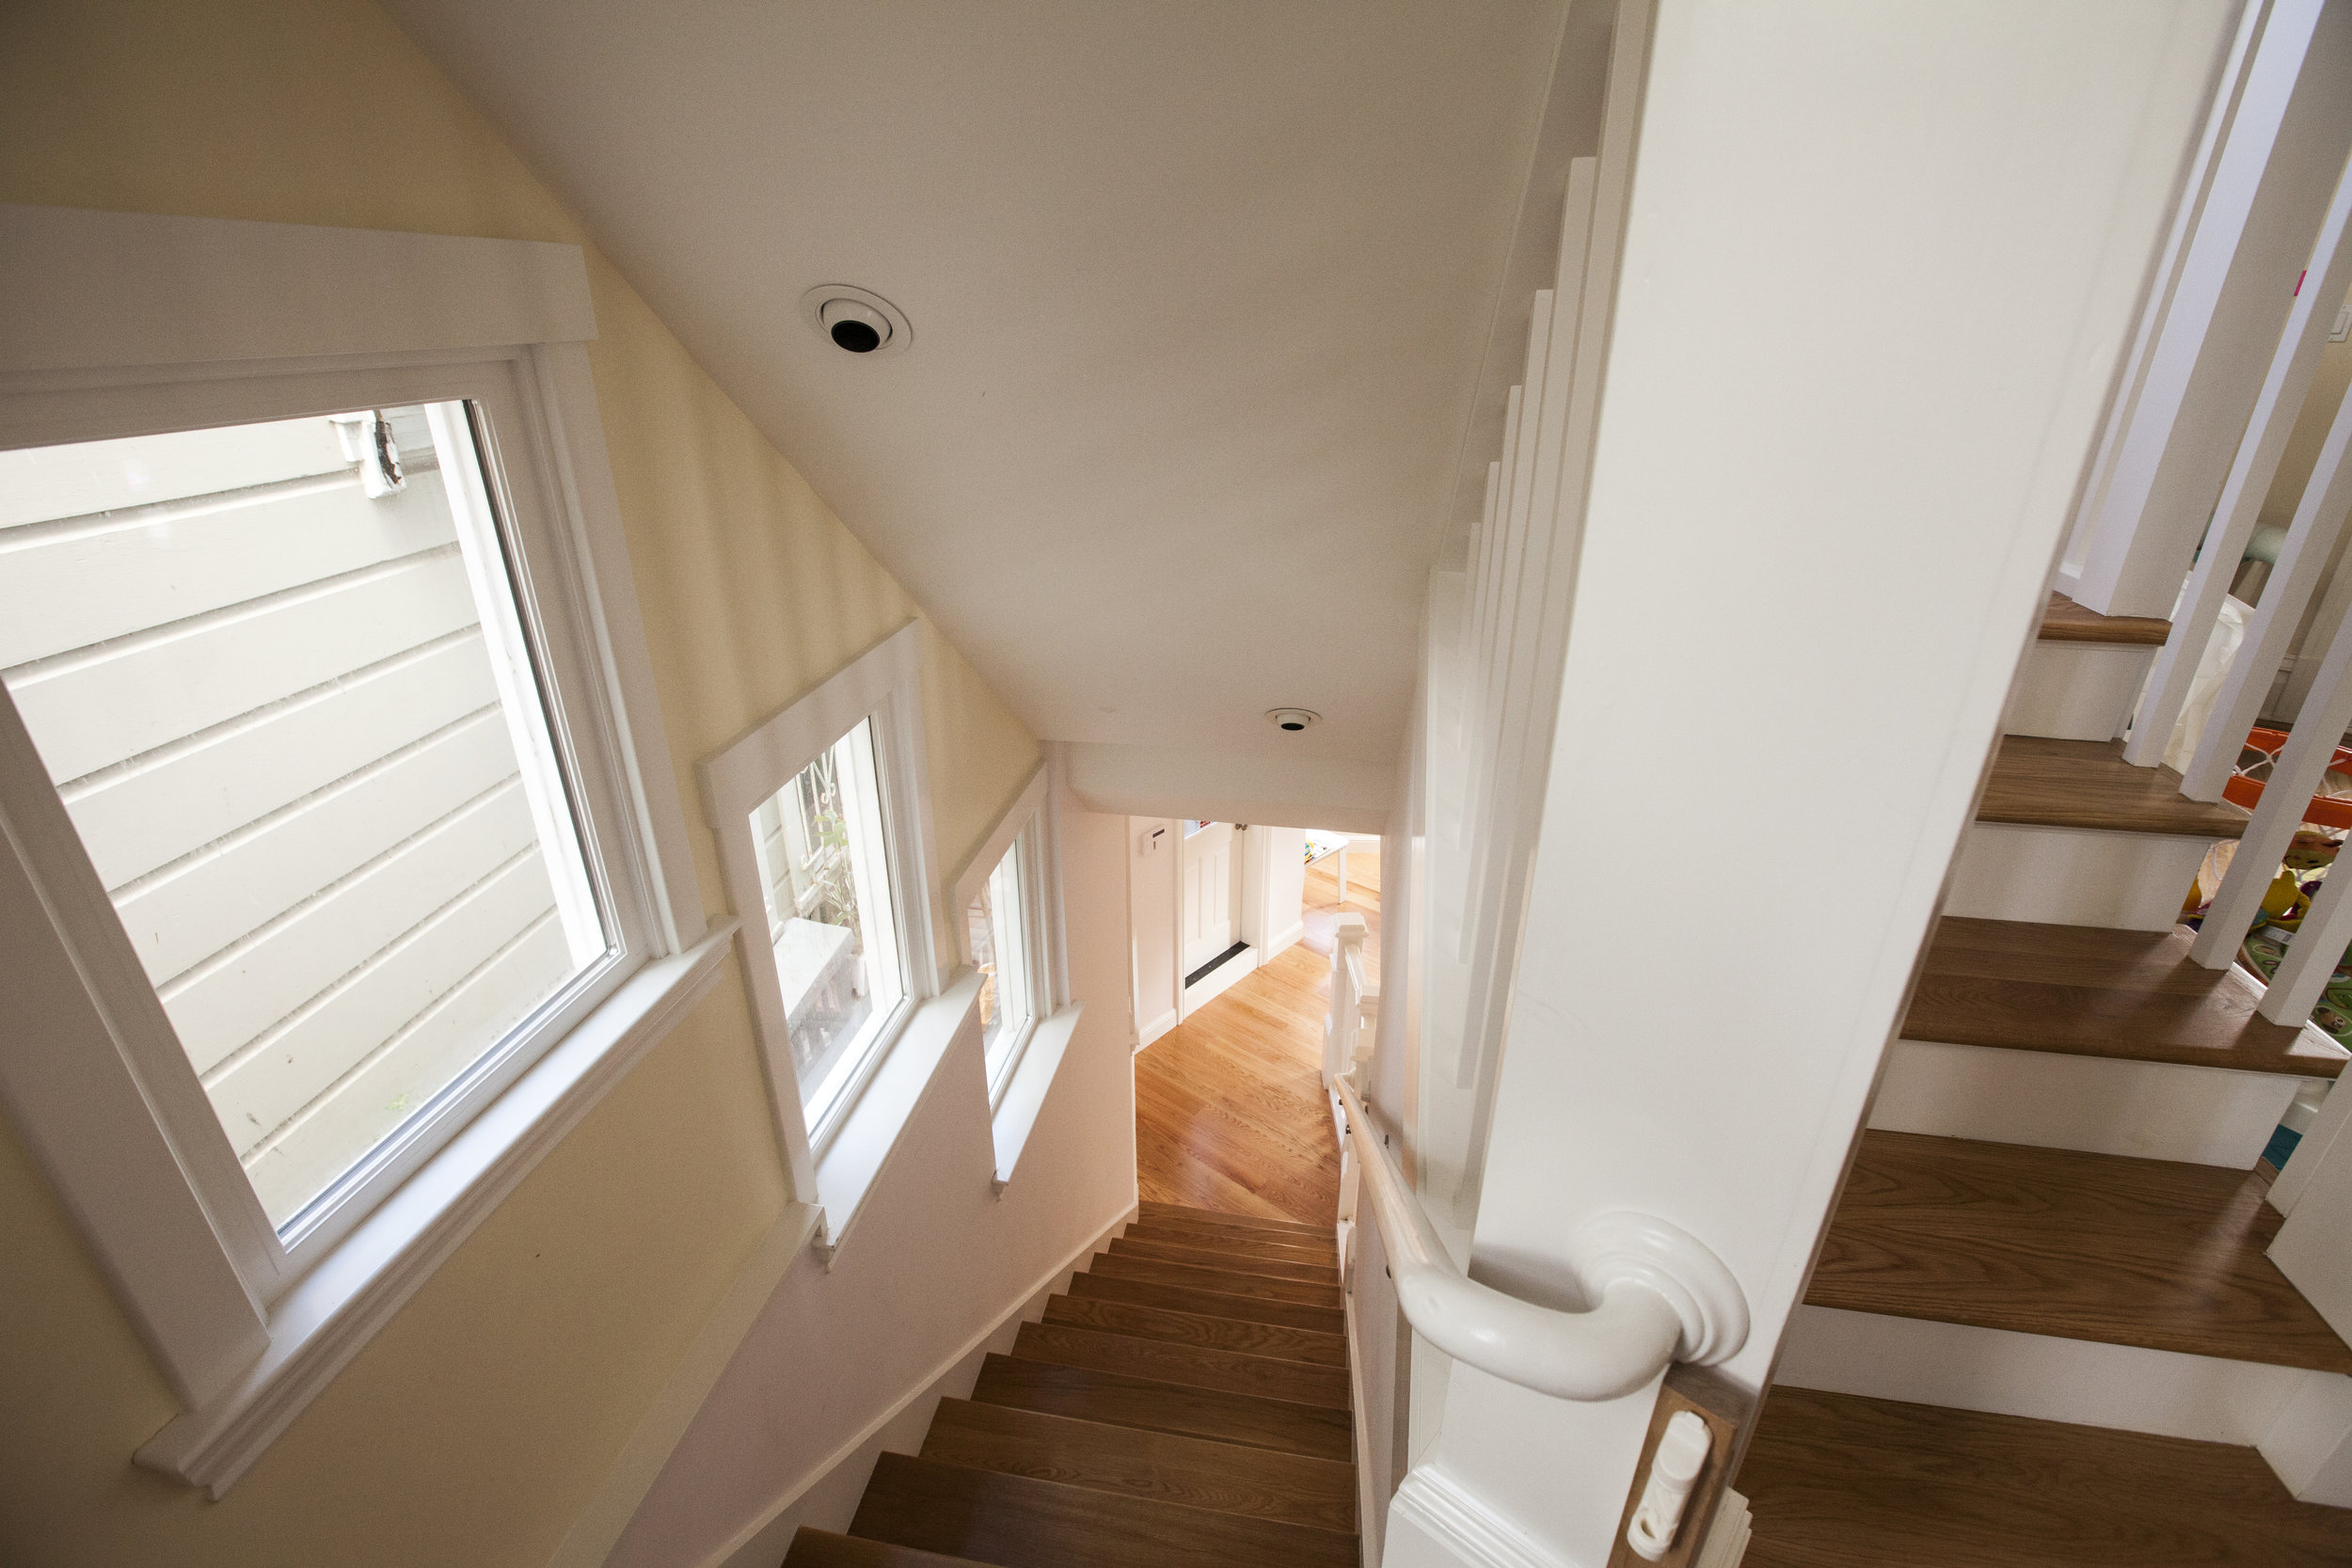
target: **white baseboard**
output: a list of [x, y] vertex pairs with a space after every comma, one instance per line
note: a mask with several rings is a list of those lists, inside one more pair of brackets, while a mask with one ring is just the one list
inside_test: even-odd
[[1175, 1009], [1171, 1008], [1139, 1028], [1137, 1051], [1149, 1046], [1173, 1029], [1179, 1022], [1178, 1014]]
[[1546, 1547], [1511, 1520], [1496, 1513], [1443, 1468], [1432, 1464], [1412, 1468], [1391, 1500], [1382, 1568], [1578, 1568], [1575, 1564]]
[[1219, 964], [1199, 982], [1184, 988], [1184, 1010], [1188, 1015], [1253, 972], [1261, 962], [1261, 949], [1251, 945]]
[[1305, 933], [1305, 925], [1302, 918], [1263, 944], [1261, 965], [1267, 963], [1302, 940]]
[[1893, 1047], [1867, 1122], [1872, 1129], [2252, 1169], [2303, 1080], [2277, 1074], [1900, 1039]]
[[2170, 930], [2212, 840], [2192, 836], [1979, 822], [1969, 828], [1955, 857], [1944, 914], [1958, 916], [2155, 931]]
[[2158, 650], [2153, 646], [2038, 641], [2028, 650], [2003, 722], [2004, 734], [2068, 739], [2107, 740], [2121, 733]]
[[948, 1396], [942, 1385], [995, 1337], [1024, 1319], [1026, 1310], [1060, 1280], [1134, 1220], [1137, 1210], [1131, 1208], [1101, 1229], [991, 1320], [990, 1323], [938, 1363], [852, 1436], [805, 1471], [787, 1482], [750, 1522], [720, 1547], [704, 1557], [696, 1568], [769, 1568], [781, 1559], [788, 1542], [764, 1543], [762, 1538], [792, 1509], [844, 1465], [857, 1460], [888, 1426], [926, 1396]]
[[2215, 1442], [2251, 1445], [2261, 1442], [2308, 1375], [2300, 1370], [2141, 1348], [1804, 1306], [1791, 1316], [1773, 1381], [1778, 1385]]
[[1747, 1497], [1726, 1485], [1723, 1493], [1706, 1538], [1693, 1560], [1693, 1568], [1739, 1568], [1752, 1536], [1752, 1514]]

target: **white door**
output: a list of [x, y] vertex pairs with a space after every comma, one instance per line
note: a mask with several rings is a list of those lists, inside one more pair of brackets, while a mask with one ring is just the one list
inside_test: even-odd
[[1234, 828], [1228, 822], [1186, 822], [1184, 845], [1184, 972], [1188, 975], [1224, 952], [1233, 943]]

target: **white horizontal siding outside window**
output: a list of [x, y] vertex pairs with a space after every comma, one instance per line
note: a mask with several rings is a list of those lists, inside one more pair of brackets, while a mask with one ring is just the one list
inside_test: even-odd
[[645, 646], [584, 344], [596, 332], [581, 254], [568, 245], [3, 205], [0, 213], [0, 1015], [10, 1021], [0, 1098], [183, 1406], [135, 1457], [220, 1497], [490, 1212], [719, 977], [734, 923], [707, 924]]
[[340, 1184], [611, 948], [586, 870], [464, 404], [441, 404], [0, 452], [0, 673], [264, 1212], [284, 1239], [333, 1204]]

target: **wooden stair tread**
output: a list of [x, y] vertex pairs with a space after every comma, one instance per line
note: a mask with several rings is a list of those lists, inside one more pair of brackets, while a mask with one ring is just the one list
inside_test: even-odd
[[1139, 1221], [1171, 1220], [1239, 1231], [1301, 1235], [1326, 1241], [1333, 1238], [1333, 1224], [1328, 1222], [1312, 1222], [1236, 1213], [1142, 1199], [1138, 1207]]
[[1212, 1510], [1345, 1532], [1356, 1530], [1356, 1476], [1352, 1464], [1069, 1418], [1022, 1408], [950, 1399], [942, 1401], [921, 1449], [923, 1458]]
[[1130, 1303], [1200, 1315], [1285, 1326], [1336, 1336], [1345, 1334], [1344, 1313], [1332, 1307], [1233, 1294], [1220, 1291], [1086, 1273], [1073, 1276], [1070, 1292], [1072, 1296]]
[[1131, 1257], [1144, 1260], [1180, 1264], [1338, 1287], [1340, 1275], [1335, 1262], [1296, 1262], [1253, 1254], [1121, 1237], [1112, 1241], [1107, 1249], [1112, 1256]]
[[1023, 1476], [884, 1452], [881, 1455], [850, 1528], [854, 1535], [1021, 1568], [1252, 1568], [1266, 1563], [1355, 1568], [1359, 1544], [1353, 1534], [1184, 1506], [1152, 1497], [1123, 1496]]
[[2151, 1568], [2155, 1564], [2310, 1568], [2352, 1562], [2352, 1511], [2296, 1502], [2253, 1449], [1780, 1386], [1771, 1390], [1738, 1479], [1754, 1513], [1744, 1568]]
[[2159, 646], [2169, 640], [2170, 622], [2155, 617], [2108, 616], [2084, 608], [2060, 593], [2050, 593], [2037, 638], [2042, 641], [2078, 642]]
[[784, 1562], [784, 1568], [966, 1568], [974, 1560], [945, 1555], [885, 1542], [833, 1533], [803, 1526], [796, 1531]]
[[1136, 1376], [989, 1354], [971, 1395], [975, 1401], [1331, 1460], [1353, 1462], [1349, 1412], [1249, 1395], [1168, 1384]]
[[1136, 1338], [1148, 1338], [1330, 1368], [1346, 1368], [1346, 1343], [1344, 1336], [1113, 1300], [1057, 1294], [1049, 1298], [1043, 1321], [1091, 1328]]
[[1011, 1354], [1020, 1358], [1121, 1373], [1155, 1381], [1286, 1401], [1345, 1411], [1350, 1403], [1348, 1375], [1344, 1369], [1314, 1366], [1145, 1338], [1133, 1338], [1089, 1327], [1038, 1323], [1022, 1324]]
[[1337, 1267], [1336, 1241], [1315, 1242], [1302, 1237], [1281, 1240], [1199, 1228], [1166, 1223], [1129, 1225], [1121, 1239], [1152, 1244], [1213, 1250], [1222, 1254]]
[[1804, 1300], [1815, 1306], [2338, 1372], [2352, 1372], [2351, 1352], [2263, 1253], [2283, 1219], [2263, 1202], [2265, 1178], [2212, 1166], [1874, 1131], [1866, 1132]]
[[1199, 1265], [1172, 1263], [1121, 1255], [1098, 1254], [1089, 1265], [1088, 1275], [1213, 1291], [1223, 1293], [1337, 1309], [1343, 1306], [1344, 1294], [1337, 1283], [1303, 1282]]
[[2348, 1053], [2314, 1026], [2275, 1024], [2255, 1013], [2265, 987], [2239, 965], [2211, 971], [2190, 960], [2193, 934], [2183, 927], [2160, 933], [1947, 916], [1931, 939], [1901, 1033], [1907, 1039], [2331, 1078], [2341, 1073]]
[[1979, 822], [2170, 834], [2217, 840], [2241, 837], [2250, 817], [2245, 810], [2227, 801], [2197, 802], [2180, 795], [2181, 775], [2165, 767], [2139, 768], [2122, 760], [2122, 742], [2057, 739], [2007, 735], [2000, 741], [1977, 815]]

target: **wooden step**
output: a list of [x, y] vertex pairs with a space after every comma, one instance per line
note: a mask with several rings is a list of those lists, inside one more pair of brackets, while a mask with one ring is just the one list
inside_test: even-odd
[[1239, 1352], [1246, 1354], [1343, 1369], [1348, 1364], [1344, 1336], [1115, 1301], [1057, 1294], [1048, 1298], [1044, 1322], [1098, 1329], [1116, 1334]]
[[1087, 1269], [1089, 1275], [1179, 1287], [1335, 1309], [1343, 1306], [1344, 1295], [1338, 1284], [1322, 1284], [1274, 1278], [1229, 1270], [1167, 1262], [1104, 1253], [1095, 1257]]
[[1276, 1235], [1297, 1235], [1329, 1242], [1333, 1235], [1333, 1224], [1233, 1213], [1149, 1200], [1139, 1202], [1138, 1218], [1142, 1223], [1175, 1222], [1244, 1232], [1262, 1232]]
[[1344, 1532], [1356, 1530], [1356, 1475], [1351, 1464], [1079, 1419], [1020, 1408], [951, 1399], [942, 1401], [921, 1449], [923, 1458], [1226, 1513]]
[[2219, 1167], [1873, 1131], [1866, 1132], [1804, 1300], [1815, 1306], [2330, 1371], [2352, 1372], [2352, 1353], [2262, 1252], [2283, 1220], [2262, 1202], [2266, 1179]]
[[881, 1455], [852, 1524], [850, 1534], [1017, 1568], [1250, 1568], [1268, 1563], [1297, 1564], [1304, 1568], [1355, 1568], [1359, 1547], [1355, 1535], [1009, 1474], [885, 1452]]
[[1128, 1375], [993, 1354], [986, 1356], [972, 1397], [977, 1402], [1332, 1460], [1352, 1462], [1351, 1426], [1348, 1411], [1173, 1385]]
[[785, 1568], [961, 1568], [973, 1563], [971, 1559], [946, 1556], [894, 1544], [801, 1527], [795, 1533], [784, 1562]]
[[1090, 1273], [1074, 1275], [1069, 1292], [1073, 1297], [1134, 1304], [1179, 1312], [1309, 1330], [1326, 1336], [1344, 1336], [1344, 1313], [1333, 1308], [1137, 1280]]
[[2210, 971], [2189, 959], [2194, 934], [2181, 927], [2168, 933], [1946, 917], [1930, 942], [1901, 1033], [1908, 1039], [2314, 1077], [2336, 1077], [2348, 1058], [2345, 1051], [2313, 1026], [2274, 1024], [2255, 1014], [2265, 988], [2240, 966]]
[[1090, 1328], [1038, 1323], [1022, 1324], [1011, 1354], [1017, 1357], [1121, 1373], [1172, 1384], [1234, 1392], [1343, 1410], [1350, 1404], [1348, 1375], [1344, 1369], [1314, 1366], [1144, 1338], [1132, 1338]]
[[1263, 1276], [1337, 1286], [1340, 1275], [1335, 1262], [1295, 1262], [1235, 1249], [1174, 1244], [1153, 1240], [1136, 1240], [1123, 1237], [1112, 1240], [1107, 1250], [1114, 1256], [1217, 1269]]
[[1281, 1260], [1323, 1264], [1337, 1267], [1336, 1239], [1316, 1240], [1304, 1237], [1277, 1238], [1191, 1227], [1170, 1222], [1153, 1222], [1129, 1225], [1123, 1239]]
[[2000, 742], [1976, 816], [1979, 822], [2189, 836], [2208, 840], [2241, 837], [2250, 817], [2245, 810], [2226, 801], [2200, 802], [2180, 796], [2181, 775], [2167, 768], [2137, 768], [2122, 760], [2122, 742], [2005, 736]]
[[2169, 638], [2169, 621], [2152, 617], [2108, 616], [2085, 609], [2060, 593], [2050, 593], [2037, 638], [2042, 641], [2104, 643], [2159, 647]]
[[1771, 1391], [1736, 1482], [1751, 1502], [1754, 1533], [1743, 1568], [2139, 1568], [2236, 1565], [2240, 1568], [2339, 1568], [2352, 1560], [2352, 1512], [2295, 1501], [2253, 1449], [1777, 1386]]

